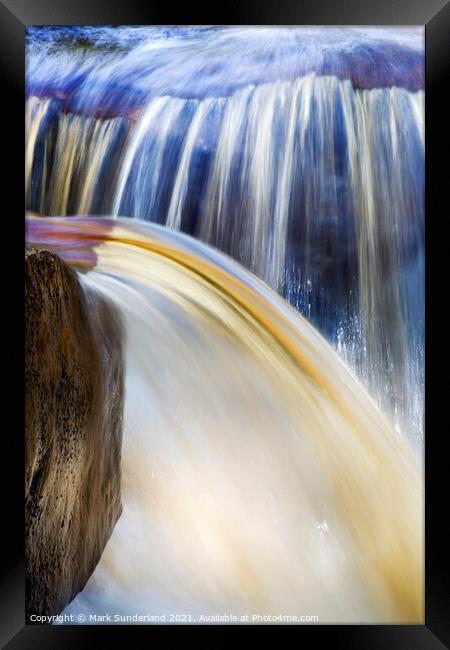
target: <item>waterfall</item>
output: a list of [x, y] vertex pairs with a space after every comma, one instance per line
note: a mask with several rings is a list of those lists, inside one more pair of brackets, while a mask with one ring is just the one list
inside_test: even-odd
[[28, 29], [26, 191], [28, 209], [43, 215], [91, 215], [124, 216], [157, 223], [189, 234], [233, 257], [266, 282], [309, 319], [348, 362], [396, 424], [419, 449], [423, 443], [424, 303], [424, 145], [423, 32], [417, 29], [343, 28], [100, 28], [32, 28]]
[[125, 372], [124, 438], [122, 456], [123, 513], [99, 563], [86, 587], [63, 613], [86, 616], [86, 622], [99, 622], [110, 613], [112, 622], [126, 622], [127, 615], [163, 617], [159, 622], [205, 622], [217, 613], [241, 616], [318, 616], [318, 622], [421, 622], [423, 618], [423, 539], [422, 530], [423, 478], [409, 447], [335, 351], [307, 321], [266, 284], [229, 257], [195, 239], [161, 226], [124, 219], [33, 219], [27, 221], [28, 241], [51, 249], [77, 268], [82, 286], [112, 302], [123, 323]]
[[27, 102], [26, 118], [27, 128], [26, 166], [26, 199], [28, 208], [41, 214], [55, 215], [60, 214], [80, 214], [101, 213], [110, 207], [109, 200], [103, 198], [103, 193], [108, 193], [110, 187], [115, 185], [115, 172], [108, 165], [114, 163], [117, 146], [124, 142], [124, 134], [127, 130], [127, 121], [122, 119], [98, 120], [92, 117], [84, 118], [75, 114], [59, 112], [50, 100], [40, 100], [34, 97]]
[[315, 617], [276, 621], [334, 623], [422, 623], [423, 619], [424, 189], [424, 32], [423, 28], [29, 26], [27, 30], [25, 187], [28, 243], [55, 252], [74, 269], [93, 306], [98, 299], [114, 306], [123, 330], [124, 399], [121, 486], [123, 512], [88, 583], [63, 612], [78, 622], [139, 622], [192, 623], [213, 622], [218, 614], [241, 617], [238, 622], [270, 622], [270, 616]]

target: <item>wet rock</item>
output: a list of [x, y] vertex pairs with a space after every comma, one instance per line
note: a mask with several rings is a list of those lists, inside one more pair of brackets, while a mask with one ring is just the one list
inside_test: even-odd
[[26, 355], [26, 463], [25, 482], [26, 510], [25, 525], [26, 547], [26, 616], [57, 614], [82, 590], [98, 562], [121, 511], [120, 476], [123, 400], [123, 372], [121, 350], [121, 327], [113, 307], [105, 299], [82, 288], [76, 274], [56, 255], [47, 251], [26, 249], [25, 258]]

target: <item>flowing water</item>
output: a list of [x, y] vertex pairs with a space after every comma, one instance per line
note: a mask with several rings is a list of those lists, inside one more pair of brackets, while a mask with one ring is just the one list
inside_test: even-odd
[[[422, 481], [424, 334], [424, 152], [423, 30], [414, 28], [324, 28], [59, 27], [27, 29], [26, 200], [29, 211], [72, 219], [29, 219], [29, 240], [55, 248], [69, 263], [90, 268], [80, 275], [84, 284], [113, 300], [124, 322], [126, 335], [126, 390], [123, 478], [124, 512], [90, 582], [66, 611], [210, 615], [221, 611], [318, 615], [321, 621], [422, 621]], [[96, 215], [98, 219], [77, 219], [75, 215]]]
[[36, 28], [29, 30], [27, 57], [27, 149], [26, 180], [28, 209], [46, 215], [119, 215], [156, 222], [192, 235], [234, 257], [269, 284], [305, 315], [348, 361], [383, 408], [418, 449], [423, 443], [424, 299], [424, 154], [423, 31], [419, 29], [293, 28], [96, 28]]
[[156, 615], [191, 617], [222, 615], [319, 616], [319, 622], [419, 622], [423, 617], [422, 476], [412, 452], [333, 349], [299, 313], [236, 262], [193, 239], [158, 226], [127, 221], [31, 219], [28, 225], [29, 241], [53, 249], [72, 264], [86, 266], [86, 250], [96, 253], [88, 274], [79, 274], [83, 286], [108, 297], [117, 308], [125, 329], [125, 396], [122, 494], [124, 510], [98, 566], [83, 592], [64, 611], [73, 614]]

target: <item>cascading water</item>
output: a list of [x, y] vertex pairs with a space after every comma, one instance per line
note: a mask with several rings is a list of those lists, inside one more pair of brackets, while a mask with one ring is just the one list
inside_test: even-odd
[[420, 622], [423, 618], [423, 551], [422, 530], [423, 478], [410, 449], [338, 356], [313, 327], [274, 292], [230, 258], [193, 239], [155, 225], [119, 220], [32, 218], [28, 223], [28, 241], [53, 249], [70, 263], [95, 269], [79, 276], [84, 286], [113, 302], [125, 329], [125, 398], [122, 480], [123, 513], [95, 571], [83, 592], [66, 608], [65, 614], [86, 615], [86, 621], [127, 621], [126, 616], [163, 616], [159, 622], [208, 622], [210, 616], [249, 616], [248, 622], [260, 622], [271, 616], [318, 616], [318, 622]]
[[407, 28], [267, 28], [48, 27], [27, 29], [26, 208], [48, 218], [28, 217], [27, 241], [53, 250], [78, 270], [82, 285], [112, 301], [121, 318], [125, 335], [125, 401], [122, 470], [123, 513], [95, 571], [83, 592], [66, 609], [67, 614], [167, 615], [165, 622], [191, 622], [219, 613], [271, 615], [317, 615], [320, 622], [419, 622], [423, 621], [423, 479], [420, 465], [423, 436], [424, 223], [423, 30]]
[[424, 328], [423, 247], [424, 234], [423, 35], [422, 29], [290, 28], [98, 28], [29, 28], [27, 58], [27, 208], [45, 215], [121, 215], [152, 221], [192, 235], [234, 257], [280, 293], [317, 327], [357, 372], [376, 399], [418, 448], [423, 440], [423, 332]]

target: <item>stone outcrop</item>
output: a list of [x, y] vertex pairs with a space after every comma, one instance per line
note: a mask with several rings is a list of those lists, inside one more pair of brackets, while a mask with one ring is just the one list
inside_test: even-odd
[[114, 309], [104, 298], [82, 288], [76, 274], [56, 255], [47, 251], [27, 249], [25, 255], [26, 360], [26, 461], [25, 484], [26, 506], [25, 530], [26, 540], [26, 603], [27, 623], [31, 614], [50, 615], [59, 613], [85, 585], [99, 560], [121, 511], [120, 481], [123, 399], [123, 368], [121, 350], [121, 326]]

